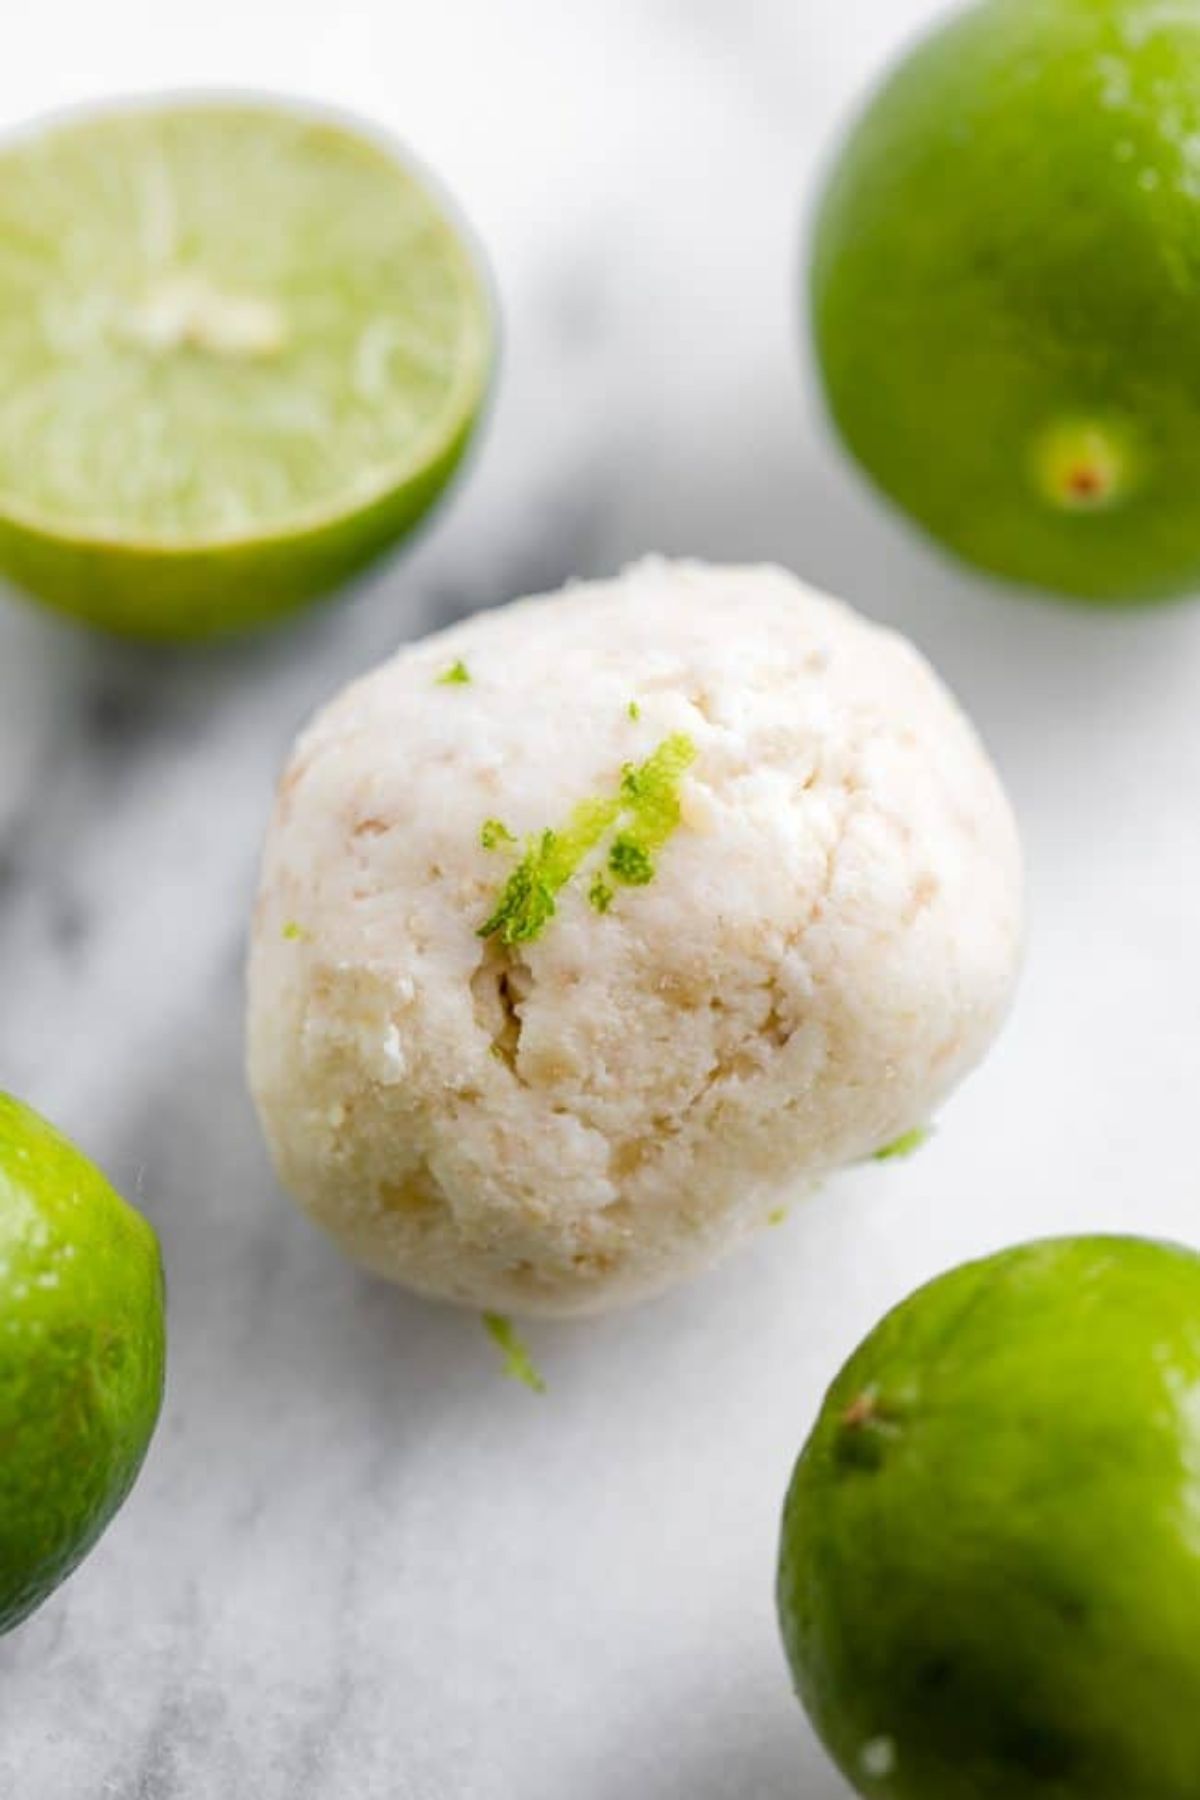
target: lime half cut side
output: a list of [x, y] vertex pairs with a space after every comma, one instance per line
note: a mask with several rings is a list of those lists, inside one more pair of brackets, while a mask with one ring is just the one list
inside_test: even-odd
[[0, 570], [38, 597], [101, 628], [156, 638], [200, 637], [263, 623], [333, 587], [401, 537], [427, 511], [458, 465], [484, 400], [492, 358], [493, 318], [487, 281], [463, 231], [426, 179], [380, 140], [299, 106], [207, 100], [124, 107], [56, 123], [18, 138], [0, 153]]

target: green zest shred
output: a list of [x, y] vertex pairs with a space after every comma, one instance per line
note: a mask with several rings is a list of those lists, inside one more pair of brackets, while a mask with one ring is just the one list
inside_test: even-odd
[[695, 760], [697, 749], [686, 734], [676, 733], [665, 739], [642, 765], [626, 765], [622, 774], [621, 797], [633, 816], [631, 834], [651, 850], [660, 848], [679, 825], [681, 814], [679, 788], [682, 777]]
[[[612, 877], [626, 886], [646, 885], [655, 876], [654, 853], [660, 850], [680, 823], [679, 783], [696, 756], [694, 743], [684, 734], [672, 734], [641, 765], [625, 764], [617, 797], [607, 800], [587, 800], [576, 805], [562, 829], [548, 829], [528, 840], [524, 854], [511, 873], [488, 920], [479, 928], [479, 937], [496, 937], [509, 946], [537, 939], [556, 912], [558, 895], [606, 836], [619, 825], [623, 827], [610, 848], [607, 867]], [[611, 904], [612, 892], [598, 877], [588, 897], [601, 913]], [[488, 821], [480, 834], [485, 848], [492, 848], [485, 835], [494, 821]]]
[[466, 665], [461, 659], [456, 661], [437, 678], [437, 685], [458, 685], [469, 684], [472, 678]]
[[479, 930], [480, 937], [498, 936], [508, 946], [536, 940], [555, 913], [558, 892], [568, 883], [590, 851], [595, 847], [619, 816], [619, 803], [588, 801], [577, 806], [562, 831], [547, 830], [530, 842], [524, 855], [510, 875], [493, 913]]
[[622, 834], [614, 841], [608, 857], [608, 869], [615, 879], [624, 885], [635, 886], [647, 885], [654, 877], [654, 865], [646, 849], [628, 834]]
[[640, 719], [641, 713], [641, 709], [639, 703], [635, 700], [631, 700], [628, 704], [627, 710], [628, 716], [631, 720], [635, 722]]
[[932, 1134], [931, 1127], [916, 1127], [874, 1153], [873, 1160], [880, 1162], [908, 1157], [917, 1151], [928, 1141]]
[[655, 875], [654, 857], [676, 830], [681, 820], [679, 789], [682, 778], [696, 757], [695, 745], [685, 734], [672, 734], [641, 766], [627, 765], [623, 771], [620, 792], [629, 820], [612, 846], [607, 864], [613, 876], [624, 885], [639, 886], [648, 884]]
[[481, 828], [480, 841], [483, 848], [490, 851], [504, 845], [515, 844], [517, 840], [512, 832], [498, 819], [487, 819]]
[[588, 894], [589, 902], [597, 912], [604, 913], [608, 911], [612, 903], [614, 896], [613, 889], [604, 881], [603, 877], [598, 875], [594, 880]]
[[489, 1335], [500, 1351], [503, 1359], [503, 1373], [506, 1377], [519, 1382], [538, 1394], [546, 1392], [545, 1383], [535, 1366], [526, 1347], [519, 1336], [511, 1320], [502, 1315], [488, 1312], [483, 1315], [483, 1323]]
[[305, 935], [303, 928], [297, 921], [291, 920], [282, 927], [282, 938], [287, 941], [301, 941]]

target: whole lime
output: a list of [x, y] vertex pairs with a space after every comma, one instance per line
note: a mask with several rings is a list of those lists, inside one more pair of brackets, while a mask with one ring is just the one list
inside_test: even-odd
[[92, 1163], [30, 1109], [0, 1093], [0, 1631], [14, 1627], [40, 1604], [89, 1551], [128, 1494], [147, 1450], [158, 1417], [163, 1387], [164, 1355], [163, 1283], [157, 1241], [149, 1224], [123, 1202]]
[[793, 1477], [784, 1517], [778, 1595], [784, 1638], [799, 1693], [829, 1751], [862, 1795], [912, 1800], [1196, 1800], [1200, 1778], [1200, 1256], [1138, 1239], [1096, 1237], [1036, 1243], [957, 1270], [921, 1290], [885, 1318], [838, 1375]]
[[336, 586], [406, 535], [427, 513], [459, 465], [486, 396], [493, 346], [492, 306], [481, 266], [455, 215], [427, 177], [378, 137], [302, 107], [246, 100], [190, 100], [121, 107], [36, 128], [0, 150], [0, 569], [37, 597], [98, 627], [147, 638], [197, 638], [268, 622]]
[[935, 31], [902, 62], [865, 109], [833, 170], [818, 218], [811, 278], [815, 339], [830, 409], [847, 446], [880, 488], [956, 554], [1012, 580], [1098, 601], [1163, 597], [1200, 586], [1200, 69], [1200, 7], [1154, 0], [986, 0]]

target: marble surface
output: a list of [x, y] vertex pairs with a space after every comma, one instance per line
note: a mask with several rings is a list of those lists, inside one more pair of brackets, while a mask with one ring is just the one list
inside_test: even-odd
[[[791, 1462], [838, 1361], [889, 1302], [955, 1259], [1036, 1232], [1102, 1225], [1200, 1238], [1195, 1122], [1200, 856], [1200, 610], [1102, 617], [1008, 596], [951, 571], [878, 509], [828, 447], [797, 342], [798, 227], [831, 133], [869, 70], [929, 9], [913, 0], [373, 0], [42, 2], [14, 26], [20, 50], [0, 67], [0, 121], [104, 90], [236, 82], [315, 93], [375, 114], [416, 144], [457, 191], [493, 252], [508, 327], [499, 403], [474, 468], [417, 548], [337, 607], [271, 639], [199, 654], [147, 653], [91, 639], [0, 598], [0, 1082], [52, 1113], [139, 1199], [163, 1235], [171, 1289], [172, 1362], [165, 1422], [135, 1496], [86, 1568], [25, 1629], [0, 1644], [0, 1792], [35, 1800], [827, 1800], [843, 1794], [791, 1699], [771, 1612], [776, 1515]], [[783, 561], [913, 634], [950, 678], [988, 736], [1022, 816], [1030, 863], [1032, 940], [1024, 991], [1002, 1048], [947, 1110], [934, 1143], [912, 1161], [851, 1174], [708, 1280], [624, 1319], [530, 1333], [550, 1390], [541, 1401], [500, 1379], [477, 1320], [411, 1300], [352, 1272], [276, 1192], [242, 1087], [240, 1029], [242, 940], [273, 775], [297, 724], [331, 687], [430, 625], [578, 573], [609, 571], [646, 549]]]

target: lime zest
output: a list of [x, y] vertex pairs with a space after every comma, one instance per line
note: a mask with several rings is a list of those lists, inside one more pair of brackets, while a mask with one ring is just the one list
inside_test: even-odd
[[284, 940], [289, 942], [302, 941], [307, 935], [301, 925], [296, 920], [289, 920], [283, 926], [281, 935]]
[[636, 700], [630, 700], [627, 707], [627, 714], [630, 720], [635, 722], [639, 720], [641, 716], [641, 708], [639, 704]]
[[603, 914], [608, 911], [614, 898], [613, 889], [606, 883], [601, 875], [597, 875], [594, 880], [589, 890], [588, 897], [589, 902], [596, 911]]
[[459, 658], [437, 678], [437, 685], [463, 685], [471, 683], [472, 678], [466, 664]]
[[923, 1126], [914, 1128], [903, 1134], [892, 1142], [873, 1153], [873, 1161], [880, 1162], [908, 1158], [927, 1143], [933, 1134], [932, 1127]]
[[695, 744], [685, 734], [677, 733], [667, 737], [641, 766], [626, 765], [622, 773], [621, 796], [633, 817], [611, 848], [608, 869], [623, 885], [640, 886], [648, 884], [655, 875], [654, 853], [661, 849], [680, 824], [682, 815], [679, 790], [682, 777], [696, 758]]
[[515, 835], [498, 819], [492, 818], [484, 821], [480, 831], [480, 842], [483, 850], [492, 851], [503, 845], [511, 845], [517, 842]]
[[649, 884], [654, 875], [654, 865], [644, 847], [628, 834], [622, 833], [613, 843], [608, 859], [608, 868], [613, 877], [623, 885], [640, 886]]
[[[476, 934], [482, 938], [497, 936], [507, 947], [539, 938], [557, 909], [557, 897], [611, 830], [624, 824], [608, 855], [609, 872], [624, 885], [646, 885], [654, 876], [653, 853], [662, 847], [681, 822], [679, 782], [697, 754], [693, 742], [683, 734], [672, 734], [641, 765], [625, 764], [616, 798], [592, 799], [578, 803], [561, 829], [548, 829], [527, 841], [525, 853], [508, 878], [492, 912]], [[607, 905], [597, 905], [598, 884], [594, 883], [590, 898], [597, 911], [607, 910]]]
[[674, 733], [667, 737], [641, 765], [626, 764], [622, 770], [621, 797], [635, 814], [640, 831], [657, 845], [663, 843], [679, 823], [680, 809], [678, 790], [679, 782], [696, 757], [696, 747], [685, 733]]
[[626, 835], [650, 853], [661, 848], [677, 828], [682, 817], [679, 789], [682, 778], [696, 758], [696, 746], [686, 734], [675, 733], [665, 739], [645, 762], [638, 766], [627, 764], [622, 773], [621, 798], [633, 816]]
[[503, 1315], [488, 1311], [483, 1316], [483, 1322], [486, 1330], [502, 1355], [502, 1371], [505, 1377], [521, 1383], [533, 1392], [543, 1394], [546, 1390], [546, 1385], [511, 1320]]
[[508, 879], [492, 914], [477, 933], [481, 937], [498, 936], [506, 946], [529, 942], [539, 937], [556, 911], [558, 894], [619, 816], [619, 802], [584, 801], [576, 807], [562, 831], [547, 830], [529, 842], [526, 852]]
[[766, 1221], [767, 1225], [773, 1227], [778, 1227], [784, 1224], [788, 1217], [788, 1208], [780, 1206], [768, 1213]]

